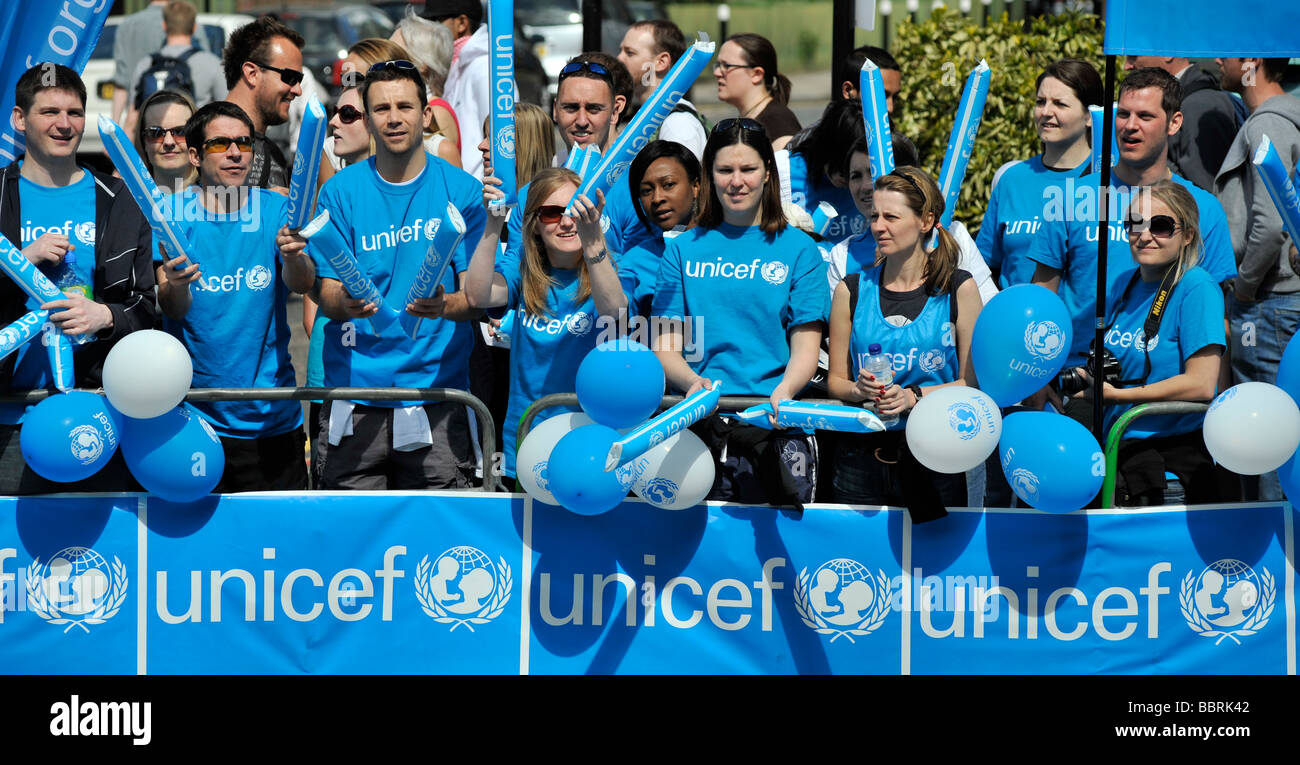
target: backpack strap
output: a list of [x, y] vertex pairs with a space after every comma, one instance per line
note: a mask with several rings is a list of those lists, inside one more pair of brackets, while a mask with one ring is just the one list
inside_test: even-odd
[[[859, 293], [860, 280], [861, 272], [850, 275], [844, 278], [843, 282], [849, 294], [850, 326], [851, 328], [855, 316]], [[848, 354], [849, 363], [848, 368], [852, 375], [853, 365], [853, 355], [850, 347]]]

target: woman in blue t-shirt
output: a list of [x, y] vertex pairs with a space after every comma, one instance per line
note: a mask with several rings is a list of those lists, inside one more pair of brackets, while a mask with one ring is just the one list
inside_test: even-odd
[[[1150, 187], [1150, 196], [1134, 202], [1128, 213], [1127, 232], [1135, 267], [1117, 276], [1109, 287], [1105, 349], [1119, 361], [1119, 380], [1106, 380], [1102, 386], [1107, 432], [1123, 412], [1137, 404], [1164, 401], [1208, 401], [1215, 396], [1225, 340], [1222, 291], [1212, 276], [1198, 265], [1202, 251], [1198, 225], [1198, 207], [1191, 193], [1175, 181], [1163, 180]], [[1118, 500], [1125, 505], [1162, 505], [1167, 471], [1180, 477], [1188, 504], [1234, 501], [1240, 497], [1236, 476], [1214, 463], [1205, 446], [1201, 430], [1204, 414], [1148, 416], [1135, 420], [1127, 430], [1119, 453]], [[1162, 314], [1152, 316], [1151, 309], [1158, 297], [1166, 307]], [[1077, 370], [1088, 383], [1083, 395], [1092, 393], [1091, 379], [1085, 369]]]
[[650, 143], [639, 152], [628, 169], [628, 182], [636, 213], [650, 238], [627, 250], [619, 261], [620, 278], [630, 279], [635, 286], [633, 294], [634, 314], [649, 318], [660, 265], [667, 239], [693, 226], [700, 186], [701, 167], [694, 154], [684, 145], [671, 141], [657, 140]]
[[[824, 262], [812, 238], [787, 223], [782, 207], [771, 142], [764, 128], [752, 119], [721, 120], [712, 132], [705, 149], [697, 226], [668, 242], [661, 263], [652, 309], [658, 331], [655, 346], [670, 385], [687, 395], [718, 381], [723, 395], [766, 397], [773, 407], [800, 394], [814, 374], [828, 305]], [[770, 431], [715, 416], [693, 428], [720, 460], [711, 499], [800, 505], [811, 500], [815, 476], [815, 444], [801, 432]], [[683, 354], [685, 336], [689, 350]]]
[[[828, 388], [834, 397], [872, 407], [881, 418], [898, 417], [886, 432], [840, 439], [833, 483], [837, 502], [872, 505], [908, 505], [916, 522], [942, 516], [941, 507], [966, 505], [965, 475], [943, 475], [926, 469], [909, 454], [903, 437], [907, 414], [928, 391], [951, 384], [970, 385], [975, 380], [970, 364], [970, 339], [982, 304], [976, 283], [968, 272], [958, 268], [959, 244], [938, 223], [944, 209], [944, 197], [931, 177], [917, 167], [903, 167], [875, 181], [871, 217], [878, 265], [849, 276], [836, 287], [831, 310]], [[893, 364], [893, 381], [885, 385], [865, 369], [867, 358], [877, 343]]]
[[978, 247], [1003, 288], [1032, 281], [1036, 264], [1027, 257], [1030, 245], [1043, 220], [1045, 190], [1063, 185], [1070, 176], [1078, 177], [1088, 173], [1091, 150], [1091, 120], [1088, 106], [1102, 103], [1103, 83], [1095, 68], [1087, 62], [1075, 59], [1062, 59], [1049, 65], [1038, 77], [1032, 119], [1044, 148], [1042, 154], [1005, 166], [995, 175], [993, 188], [977, 240]]
[[[522, 255], [518, 268], [494, 269], [505, 216], [490, 208], [484, 231], [467, 271], [464, 290], [470, 305], [479, 308], [512, 308], [517, 311], [511, 334], [509, 399], [503, 436], [504, 474], [515, 478], [516, 425], [531, 403], [545, 395], [575, 390], [575, 378], [582, 359], [598, 343], [603, 327], [614, 326], [626, 310], [628, 300], [601, 230], [600, 215], [604, 197], [598, 193], [599, 204], [593, 204], [584, 194], [574, 201], [575, 218], [563, 214], [581, 184], [578, 175], [564, 168], [548, 168], [535, 175], [523, 214]], [[498, 179], [489, 175], [484, 180], [484, 203], [503, 197]], [[540, 419], [574, 409], [551, 408], [540, 414]]]

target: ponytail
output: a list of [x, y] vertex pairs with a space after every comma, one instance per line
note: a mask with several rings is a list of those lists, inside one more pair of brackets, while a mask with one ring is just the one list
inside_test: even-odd
[[792, 88], [792, 84], [788, 77], [782, 74], [774, 74], [772, 83], [769, 87], [769, 91], [772, 96], [774, 101], [784, 106], [788, 104]]
[[960, 247], [950, 232], [937, 223], [937, 213], [936, 215], [937, 248], [929, 252], [925, 272], [926, 288], [932, 294], [942, 294], [950, 291], [953, 276], [959, 263]]

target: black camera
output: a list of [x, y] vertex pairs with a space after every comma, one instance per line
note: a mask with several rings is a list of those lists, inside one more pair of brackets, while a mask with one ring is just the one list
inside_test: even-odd
[[[1088, 373], [1095, 379], [1099, 378], [1114, 385], [1119, 385], [1121, 381], [1121, 368], [1119, 360], [1104, 346], [1101, 351], [1100, 360], [1096, 352], [1095, 339], [1090, 345], [1090, 351], [1085, 366]], [[1061, 371], [1057, 380], [1058, 390], [1065, 395], [1075, 395], [1090, 387], [1089, 381], [1072, 366]]]

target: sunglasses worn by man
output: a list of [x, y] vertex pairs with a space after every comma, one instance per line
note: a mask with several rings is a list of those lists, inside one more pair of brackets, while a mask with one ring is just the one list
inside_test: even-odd
[[249, 136], [240, 136], [238, 137], [215, 137], [205, 140], [202, 145], [204, 152], [210, 154], [218, 154], [227, 152], [232, 144], [236, 146], [241, 153], [250, 153], [253, 149], [253, 139]]
[[294, 70], [271, 66], [257, 61], [250, 61], [256, 66], [263, 69], [275, 72], [279, 75], [283, 83], [287, 86], [291, 88], [302, 82], [304, 78], [304, 73], [298, 70]]

